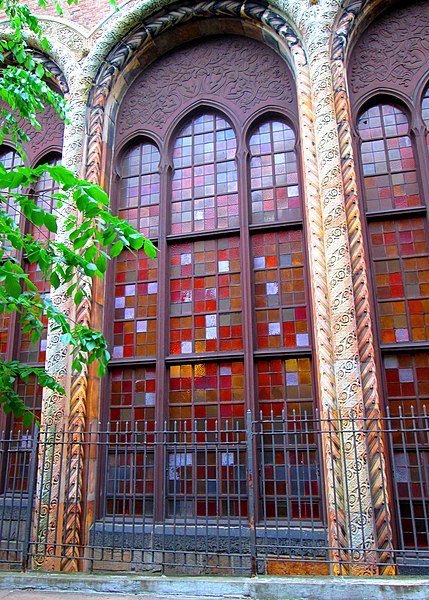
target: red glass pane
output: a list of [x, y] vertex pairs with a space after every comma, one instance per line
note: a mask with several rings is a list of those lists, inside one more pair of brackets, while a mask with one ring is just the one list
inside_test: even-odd
[[[52, 195], [60, 191], [60, 187], [52, 178], [49, 173], [45, 172], [37, 181], [34, 191], [37, 205], [47, 212], [53, 214], [57, 213], [56, 204], [57, 200]], [[42, 241], [45, 239], [53, 240], [55, 237], [55, 233], [51, 232], [44, 226], [41, 227], [31, 224], [31, 233], [33, 237]], [[61, 157], [56, 157], [48, 161], [48, 164], [52, 166], [56, 166], [61, 164]]]
[[116, 262], [115, 277], [114, 323], [113, 358], [126, 358], [152, 356], [156, 355], [156, 307], [158, 286], [157, 279], [157, 259], [149, 259], [142, 249], [135, 254], [128, 251], [121, 253]]
[[254, 283], [257, 341], [258, 348], [305, 347], [309, 346], [309, 340], [305, 291], [302, 246], [302, 232], [298, 230], [276, 233], [258, 234], [252, 237], [252, 253], [254, 269]]
[[174, 429], [178, 431], [197, 429], [203, 431], [225, 431], [226, 421], [235, 427], [242, 427], [244, 423], [244, 377], [243, 362], [226, 362], [221, 364], [211, 363], [206, 363], [171, 366], [169, 380], [169, 417]]
[[6, 355], [8, 345], [8, 341], [10, 334], [9, 327], [10, 319], [10, 315], [5, 312], [0, 314], [0, 357], [3, 361]]
[[[42, 337], [36, 341], [31, 341], [30, 337], [30, 333], [21, 333], [21, 337], [19, 347], [19, 360], [26, 363], [44, 363], [46, 358], [46, 345], [47, 327], [48, 323], [46, 315], [41, 315], [41, 321], [44, 326], [44, 331]], [[49, 295], [50, 289], [50, 285], [48, 280], [44, 276], [36, 263], [30, 263], [25, 265], [25, 270], [28, 274], [30, 279], [36, 286], [41, 295]]]
[[[6, 170], [9, 171], [13, 169], [18, 166], [22, 166], [22, 159], [16, 151], [12, 150], [5, 150], [0, 156], [0, 161]], [[9, 201], [6, 205], [2, 205], [2, 207], [7, 213], [15, 222], [18, 226], [19, 224], [21, 215], [20, 210], [15, 203], [12, 198], [6, 193], [2, 195]]]
[[119, 199], [119, 217], [126, 220], [135, 228], [147, 237], [157, 237], [159, 224], [159, 201], [160, 195], [159, 152], [155, 145], [146, 142], [134, 146], [126, 152], [121, 161], [121, 179]]
[[413, 354], [406, 353], [395, 355], [386, 355], [384, 358], [384, 373], [388, 399], [389, 408], [392, 416], [397, 416], [401, 414], [405, 416], [411, 416], [413, 410], [415, 415], [422, 415], [424, 406], [429, 409], [429, 354], [425, 353], [421, 353]]
[[301, 210], [297, 159], [295, 149], [295, 136], [292, 129], [283, 123], [276, 121], [271, 121], [260, 126], [250, 139], [251, 163], [250, 171], [251, 181], [251, 207], [253, 223], [264, 223], [295, 219], [299, 219], [301, 215]]
[[381, 330], [381, 342], [387, 343], [429, 340], [429, 260], [424, 218], [409, 219], [375, 222], [369, 224], [370, 240], [373, 259]]
[[361, 156], [364, 179], [366, 207], [369, 212], [421, 205], [418, 183], [411, 140], [408, 134], [408, 121], [406, 115], [396, 107], [388, 105], [379, 105], [368, 110], [359, 118], [358, 129], [362, 141], [361, 148]]
[[111, 375], [111, 390], [110, 413], [111, 431], [127, 431], [137, 430], [150, 432], [154, 430], [156, 391], [155, 367], [128, 368], [122, 369], [117, 368], [113, 369]]
[[313, 410], [313, 395], [310, 358], [292, 358], [287, 360], [279, 359], [258, 361], [256, 365], [257, 383], [257, 397], [259, 410], [263, 419], [279, 417], [283, 414], [291, 416], [295, 414], [297, 418], [306, 416], [311, 417]]
[[184, 354], [217, 351], [242, 350], [241, 284], [240, 251], [238, 238], [223, 238], [216, 240], [209, 240], [173, 245], [170, 252], [170, 354]]
[[205, 114], [194, 119], [181, 131], [175, 142], [173, 153], [174, 174], [172, 184], [171, 225], [171, 233], [186, 233], [194, 231], [203, 231], [239, 226], [237, 182], [237, 169], [235, 160], [236, 148], [236, 137], [231, 125], [222, 117], [212, 114]]

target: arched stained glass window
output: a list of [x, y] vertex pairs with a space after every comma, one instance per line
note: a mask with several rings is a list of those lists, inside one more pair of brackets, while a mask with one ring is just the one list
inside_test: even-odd
[[122, 158], [120, 167], [121, 185], [119, 196], [119, 217], [125, 219], [148, 238], [157, 237], [159, 224], [159, 209], [160, 187], [159, 164], [160, 155], [157, 147], [153, 143], [143, 142], [133, 146], [125, 152]]
[[364, 179], [366, 207], [368, 212], [398, 209], [421, 205], [416, 168], [410, 136], [408, 119], [404, 112], [392, 105], [382, 104], [373, 107], [363, 113], [359, 120], [358, 129], [361, 140], [361, 156]]
[[173, 153], [174, 174], [172, 184], [172, 200], [171, 233], [183, 234], [190, 232], [204, 231], [239, 226], [238, 205], [237, 169], [235, 160], [236, 150], [236, 136], [230, 124], [222, 117], [215, 114], [204, 114], [195, 118], [180, 132], [175, 141]]
[[[422, 100], [422, 116], [425, 123], [428, 129], [429, 129], [429, 87], [427, 87]], [[428, 150], [429, 148], [429, 131], [427, 134], [427, 140]]]
[[[429, 330], [426, 318], [429, 308], [429, 289], [427, 278], [429, 263], [425, 219], [402, 213], [409, 218], [396, 219], [387, 214], [369, 223], [369, 238], [372, 255], [379, 313], [381, 343], [395, 343], [429, 340]], [[365, 112], [359, 119], [358, 130], [362, 140], [361, 151], [367, 209], [368, 213], [398, 209], [406, 210], [421, 204], [413, 150], [408, 133], [408, 120], [403, 112], [391, 105], [377, 105]]]
[[260, 126], [250, 138], [249, 148], [251, 153], [251, 210], [253, 223], [265, 223], [298, 219], [302, 218], [301, 211], [301, 203], [298, 176], [298, 167], [295, 149], [295, 135], [292, 129], [284, 123], [279, 121], [270, 121]]
[[[246, 478], [246, 410], [267, 434], [257, 456], [261, 463], [256, 486], [267, 486], [265, 500], [258, 508], [260, 518], [308, 519], [321, 516], [317, 450], [312, 441], [304, 458], [297, 446], [302, 440], [299, 433], [286, 450], [280, 436], [271, 435], [285, 414], [301, 423], [314, 412], [315, 394], [313, 383], [312, 346], [308, 300], [303, 205], [297, 151], [295, 92], [279, 88], [277, 75], [285, 70], [280, 58], [268, 51], [278, 69], [267, 69], [257, 102], [251, 103], [257, 81], [250, 76], [241, 55], [252, 47], [251, 60], [265, 70], [265, 48], [253, 41], [227, 37], [202, 41], [204, 60], [219, 73], [225, 69], [227, 83], [207, 75], [208, 68], [188, 73], [195, 94], [191, 98], [172, 81], [167, 91], [174, 100], [174, 111], [134, 114], [141, 89], [158, 91], [157, 62], [140, 74], [124, 98], [118, 114], [117, 140], [127, 148], [119, 162], [119, 212], [147, 235], [148, 225], [139, 221], [143, 205], [159, 210], [160, 220], [150, 234], [158, 249], [156, 262], [122, 252], [114, 267], [115, 296], [112, 347], [110, 420], [125, 440], [130, 427], [144, 433], [144, 427], [167, 428], [165, 446], [160, 450], [153, 434], [144, 450], [154, 464], [158, 479], [151, 479], [145, 494], [157, 521], [166, 518], [239, 518], [247, 516], [249, 499]], [[131, 471], [138, 482], [143, 475], [131, 457], [121, 457], [119, 467], [112, 448], [108, 476], [119, 478]], [[186, 56], [174, 63], [175, 54], [191, 50], [185, 46], [158, 60], [169, 64], [169, 71], [189, 68]], [[130, 141], [129, 110], [139, 122], [135, 140]], [[123, 477], [123, 487], [132, 495], [132, 478]], [[153, 158], [145, 168], [143, 146]], [[143, 173], [150, 174], [143, 199]], [[230, 80], [230, 64], [240, 71]], [[104, 507], [111, 512], [114, 494]], [[219, 70], [229, 53], [234, 57]], [[152, 510], [143, 502], [138, 510]], [[137, 337], [147, 340], [137, 346]], [[131, 507], [123, 506], [124, 515]]]

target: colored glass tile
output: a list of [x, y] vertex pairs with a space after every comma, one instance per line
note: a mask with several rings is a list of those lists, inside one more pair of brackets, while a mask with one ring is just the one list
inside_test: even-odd
[[364, 179], [366, 207], [368, 212], [404, 208], [421, 205], [419, 189], [412, 145], [408, 132], [408, 121], [406, 115], [396, 107], [388, 105], [378, 105], [364, 112], [358, 121], [358, 131], [362, 140], [361, 147], [361, 157]]
[[172, 184], [171, 221], [171, 233], [185, 233], [235, 227], [239, 226], [237, 171], [235, 159], [236, 149], [236, 137], [230, 124], [224, 119], [214, 114], [206, 114], [193, 119], [179, 134], [176, 139], [173, 154], [174, 173]]
[[253, 223], [265, 223], [297, 219], [301, 218], [301, 207], [299, 189], [297, 159], [295, 149], [295, 136], [293, 130], [284, 123], [277, 121], [270, 121], [260, 126], [250, 138], [249, 146], [251, 153], [250, 171], [251, 189], [251, 207]]
[[202, 353], [216, 351], [242, 350], [241, 276], [239, 238], [228, 237], [215, 240], [208, 240], [179, 244], [170, 247], [170, 354]]
[[121, 179], [119, 197], [119, 217], [126, 220], [146, 237], [153, 238], [158, 236], [159, 220], [159, 200], [160, 196], [159, 151], [153, 143], [143, 142], [128, 149], [122, 158], [120, 169]]
[[258, 348], [285, 348], [309, 346], [309, 339], [305, 293], [302, 239], [302, 232], [298, 230], [291, 230], [278, 233], [273, 232], [255, 235], [251, 238], [254, 273], [254, 285], [256, 320], [256, 335]]
[[151, 356], [156, 355], [156, 309], [158, 282], [157, 259], [149, 259], [142, 249], [136, 253], [124, 252], [116, 259], [115, 274], [114, 323], [113, 347], [112, 354], [113, 358], [127, 358]]

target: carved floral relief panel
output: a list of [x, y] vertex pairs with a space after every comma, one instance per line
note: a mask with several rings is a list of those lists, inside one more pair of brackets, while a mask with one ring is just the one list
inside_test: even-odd
[[233, 36], [224, 36], [187, 45], [166, 55], [144, 71], [133, 84], [123, 101], [118, 119], [118, 129], [119, 137], [124, 137], [130, 132], [149, 127], [154, 130], [163, 130], [178, 109], [191, 103], [196, 97], [213, 100], [219, 97], [239, 108], [244, 117], [259, 108], [270, 104], [292, 110], [296, 107], [295, 91], [290, 83], [292, 76], [283, 60], [269, 48], [255, 40]]
[[360, 39], [353, 51], [349, 66], [349, 82], [351, 95], [353, 100], [382, 86], [407, 93], [411, 95], [416, 83], [429, 67], [429, 2], [425, 1], [410, 3], [406, 2], [402, 8], [385, 13], [369, 26]]

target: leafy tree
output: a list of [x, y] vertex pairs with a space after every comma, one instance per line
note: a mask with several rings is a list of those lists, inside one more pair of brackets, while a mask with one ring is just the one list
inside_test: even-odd
[[[49, 297], [40, 293], [23, 268], [18, 256], [23, 255], [29, 263], [37, 263], [43, 275], [55, 290], [64, 285], [67, 293], [77, 305], [82, 301], [84, 292], [78, 283], [82, 277], [103, 277], [109, 260], [117, 256], [125, 248], [136, 251], [143, 248], [150, 257], [156, 254], [154, 245], [128, 224], [110, 213], [108, 196], [100, 187], [79, 179], [73, 173], [62, 166], [45, 164], [34, 168], [19, 166], [9, 171], [0, 162], [0, 313], [17, 313], [23, 332], [30, 333], [32, 342], [40, 339], [44, 331], [42, 317], [47, 314], [52, 328], [60, 330], [63, 343], [70, 345], [73, 355], [72, 369], [80, 371], [84, 363], [98, 361], [98, 373], [103, 376], [110, 357], [105, 339], [100, 332], [92, 330], [71, 321], [53, 305]], [[67, 106], [65, 100], [48, 86], [49, 74], [33, 56], [27, 42], [29, 33], [36, 35], [44, 51], [49, 52], [49, 44], [37, 19], [20, 0], [0, 0], [0, 6], [11, 23], [9, 33], [0, 43], [0, 98], [3, 102], [0, 111], [0, 145], [6, 139], [11, 140], [19, 153], [25, 159], [24, 144], [30, 140], [21, 127], [22, 119], [29, 121], [35, 129], [39, 129], [38, 114], [51, 105], [63, 119], [67, 121]], [[44, 369], [34, 368], [14, 360], [0, 362], [0, 404], [5, 412], [23, 418], [25, 425], [31, 421], [32, 414], [15, 391], [17, 382], [35, 376], [41, 386], [63, 393], [61, 386]], [[61, 187], [53, 196], [58, 210], [63, 211], [68, 239], [66, 243], [56, 240], [54, 235], [42, 237], [22, 234], [17, 223], [16, 215], [23, 215], [35, 226], [56, 234], [58, 217], [40, 207], [34, 197], [25, 193], [45, 172]], [[38, 0], [38, 7], [46, 8], [48, 1], [52, 1], [61, 15], [61, 7], [57, 0]], [[66, 0], [68, 4], [75, 4], [78, 0]]]

